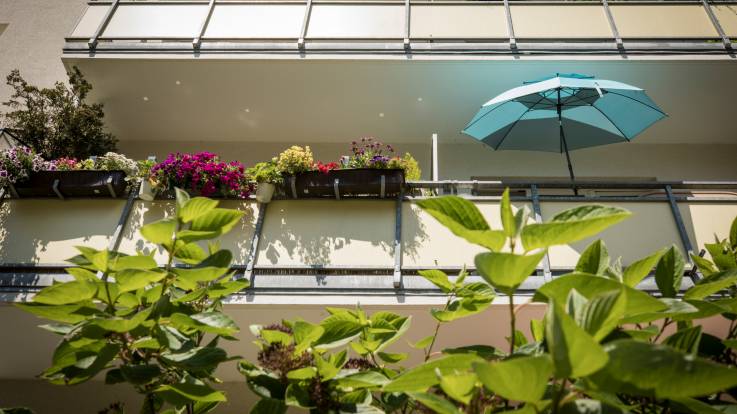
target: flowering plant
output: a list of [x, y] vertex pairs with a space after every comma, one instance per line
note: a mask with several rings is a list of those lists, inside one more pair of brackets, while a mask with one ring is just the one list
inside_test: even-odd
[[387, 168], [394, 169], [400, 169], [404, 170], [406, 180], [413, 181], [419, 180], [421, 177], [421, 170], [417, 161], [410, 153], [406, 153], [401, 157], [396, 156], [390, 159], [387, 165]]
[[46, 161], [28, 147], [15, 147], [0, 151], [0, 188], [28, 179], [31, 172], [35, 172], [45, 170], [55, 170], [55, 165]]
[[95, 165], [96, 169], [107, 171], [120, 170], [124, 171], [126, 174], [126, 181], [136, 180], [138, 173], [138, 166], [137, 162], [124, 156], [124, 155], [113, 152], [108, 152], [103, 156], [97, 158]]
[[150, 178], [155, 187], [166, 190], [176, 187], [184, 188], [204, 196], [211, 196], [219, 193], [226, 196], [242, 198], [247, 198], [250, 193], [251, 189], [244, 167], [240, 162], [235, 161], [228, 163], [220, 161], [218, 155], [208, 152], [201, 152], [194, 154], [169, 154], [166, 160], [152, 167]]
[[302, 147], [298, 146], [292, 146], [280, 154], [275, 160], [278, 169], [282, 174], [293, 175], [297, 173], [310, 171], [313, 170], [314, 160], [312, 152], [309, 146]]
[[314, 165], [314, 169], [315, 169], [320, 172], [326, 174], [330, 171], [331, 171], [335, 170], [340, 168], [338, 164], [334, 162], [324, 163], [320, 161], [319, 161]]
[[275, 161], [273, 160], [268, 162], [261, 162], [246, 170], [246, 173], [250, 178], [258, 183], [265, 183], [280, 184], [283, 180], [283, 179]]
[[51, 162], [56, 166], [56, 170], [61, 171], [71, 171], [80, 170], [82, 163], [74, 158], [70, 158], [62, 157]]
[[381, 142], [370, 137], [365, 137], [358, 141], [353, 141], [351, 151], [354, 154], [348, 157], [346, 168], [386, 168], [394, 152], [393, 146]]

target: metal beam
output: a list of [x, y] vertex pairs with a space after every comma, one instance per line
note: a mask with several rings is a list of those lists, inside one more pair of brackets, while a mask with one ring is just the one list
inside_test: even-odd
[[620, 35], [607, 0], [602, 0], [602, 3], [612, 34], [619, 49], [623, 49], [623, 41]]
[[665, 185], [665, 189], [667, 197], [679, 234], [681, 241], [686, 252], [689, 263], [691, 262], [690, 254], [693, 253], [693, 247], [684, 224], [681, 214], [676, 201], [673, 195], [672, 188], [670, 185]]
[[[123, 231], [128, 221], [139, 191], [140, 183], [137, 183], [131, 187], [129, 194], [114, 231], [108, 245], [108, 251], [117, 251], [122, 240]], [[103, 271], [98, 271], [96, 275], [99, 279], [103, 277]]]
[[97, 45], [99, 39], [103, 33], [113, 16], [118, 7], [120, 0], [113, 0], [105, 15], [103, 19], [100, 23], [95, 32], [88, 42], [88, 49], [95, 49]]
[[404, 33], [404, 37], [403, 42], [405, 50], [410, 48], [410, 32], [411, 10], [411, 4], [410, 0], [405, 0], [405, 12]]
[[195, 50], [197, 50], [201, 47], [202, 39], [205, 33], [215, 6], [215, 0], [209, 0], [208, 9], [207, 13], [201, 25], [197, 35], [192, 41], [192, 45]]
[[[542, 223], [543, 221], [540, 204], [539, 194], [537, 185], [533, 184], [530, 187], [533, 209], [534, 214], [536, 223]], [[542, 275], [546, 281], [552, 280], [552, 275], [549, 255], [550, 254], [546, 253], [543, 258], [543, 270]]]
[[509, 49], [517, 49], [517, 44], [513, 24], [513, 20], [511, 14], [511, 9], [509, 4], [509, 0], [504, 0], [504, 5], [507, 24], [509, 41]]
[[250, 249], [244, 274], [244, 278], [249, 280], [251, 287], [253, 287], [255, 283], [254, 274], [254, 268], [259, 246], [263, 225], [268, 203], [258, 203], [258, 207], [259, 209], [254, 231], [252, 236]]
[[307, 0], [306, 3], [305, 13], [304, 16], [297, 45], [299, 49], [303, 49], [305, 45], [305, 40], [309, 24], [309, 20], [311, 15], [312, 4], [312, 0]]
[[404, 190], [401, 188], [396, 200], [395, 221], [394, 248], [394, 260], [393, 283], [394, 288], [398, 289], [403, 287], [402, 272], [401, 268], [402, 258], [402, 246], [401, 242], [402, 228], [402, 205], [404, 197]]
[[732, 49], [731, 41], [724, 31], [718, 19], [714, 13], [710, 5], [708, 0], [701, 0], [702, 5], [710, 20], [722, 41], [724, 48], [731, 51]]

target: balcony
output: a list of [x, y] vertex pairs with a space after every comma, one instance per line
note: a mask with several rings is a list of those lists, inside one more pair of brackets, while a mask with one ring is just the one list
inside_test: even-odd
[[358, 1], [307, 0], [197, 1], [92, 1], [67, 40], [65, 54], [98, 53], [206, 54], [211, 53], [302, 53], [453, 54], [548, 54], [693, 53], [722, 54], [731, 53], [733, 37], [737, 37], [737, 3], [724, 1], [580, 1], [427, 1], [405, 0]]

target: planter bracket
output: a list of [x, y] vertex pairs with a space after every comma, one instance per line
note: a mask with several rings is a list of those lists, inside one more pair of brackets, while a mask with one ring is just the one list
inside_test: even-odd
[[114, 189], [112, 184], [113, 182], [113, 178], [111, 175], [106, 181], [106, 185], [109, 192], [112, 198], [117, 198], [116, 193]]
[[59, 179], [55, 179], [52, 185], [52, 189], [59, 199], [64, 200], [64, 196], [63, 195], [59, 190], [59, 183], [60, 183]]
[[339, 187], [340, 185], [340, 181], [337, 177], [334, 181], [334, 186], [333, 184], [335, 196], [336, 200], [340, 200], [340, 191]]

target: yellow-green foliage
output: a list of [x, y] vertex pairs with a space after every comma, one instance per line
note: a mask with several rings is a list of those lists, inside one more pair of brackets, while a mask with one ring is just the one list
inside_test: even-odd
[[409, 181], [415, 181], [421, 179], [421, 170], [418, 163], [410, 153], [405, 153], [402, 158], [396, 157], [391, 159], [388, 164], [388, 168], [396, 168], [403, 169], [405, 173], [405, 179]]
[[280, 154], [277, 159], [277, 169], [281, 172], [289, 175], [312, 170], [314, 162], [313, 155], [309, 146], [302, 147], [298, 146], [292, 146]]

